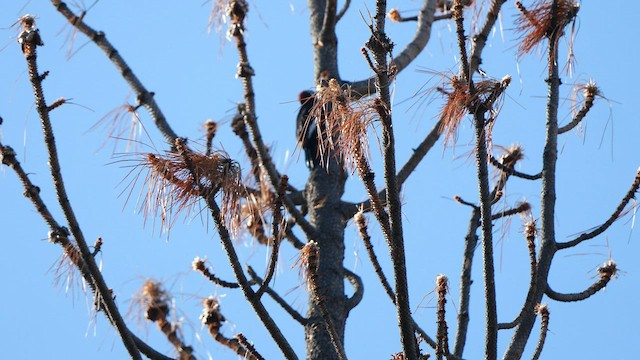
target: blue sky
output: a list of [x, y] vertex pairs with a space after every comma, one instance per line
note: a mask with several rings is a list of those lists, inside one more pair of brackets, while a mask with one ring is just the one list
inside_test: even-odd
[[[114, 161], [111, 142], [101, 148], [107, 134], [91, 127], [118, 106], [135, 99], [111, 63], [91, 42], [67, 59], [70, 27], [48, 1], [4, 1], [0, 10], [0, 115], [4, 119], [0, 132], [4, 145], [11, 145], [56, 217], [62, 221], [50, 180], [42, 137], [24, 60], [16, 41], [18, 29], [8, 27], [26, 12], [35, 15], [45, 46], [39, 49], [39, 68], [51, 72], [44, 85], [47, 101], [70, 97], [75, 105], [63, 105], [52, 116], [65, 182], [87, 239], [103, 238], [105, 242], [100, 258], [107, 283], [113, 288], [123, 313], [129, 308], [133, 294], [146, 278], [160, 279], [175, 297], [175, 317], [183, 323], [186, 340], [196, 348], [198, 358], [234, 359], [235, 355], [212, 340], [198, 322], [202, 297], [219, 295], [227, 322], [222, 331], [229, 336], [242, 331], [266, 358], [280, 358], [280, 353], [239, 292], [215, 287], [190, 269], [194, 256], [205, 257], [222, 278], [233, 279], [212, 222], [203, 213], [179, 217], [169, 237], [139, 212], [134, 200], [142, 189], [135, 188], [128, 203], [127, 163]], [[635, 85], [638, 81], [637, 16], [640, 4], [584, 1], [576, 25], [577, 68], [573, 77], [563, 76], [561, 122], [569, 122], [572, 84], [594, 79], [607, 99], [598, 99], [581, 130], [562, 135], [559, 140], [557, 234], [559, 242], [605, 221], [628, 189], [640, 164], [636, 143], [640, 128]], [[107, 35], [158, 102], [177, 133], [202, 144], [202, 122], [212, 118], [222, 124], [215, 144], [246, 165], [240, 143], [228, 127], [236, 103], [242, 100], [241, 84], [235, 77], [237, 57], [233, 44], [226, 41], [223, 33], [207, 33], [210, 4], [199, 1], [165, 4], [149, 1], [99, 1], [84, 20]], [[25, 197], [14, 174], [4, 167], [0, 175], [0, 237], [4, 246], [0, 259], [4, 295], [0, 297], [0, 338], [7, 358], [94, 359], [126, 358], [124, 348], [101, 314], [94, 315], [79, 283], [67, 290], [65, 276], [54, 286], [61, 249], [46, 242], [48, 229]], [[542, 358], [631, 359], [639, 333], [640, 313], [634, 310], [639, 295], [640, 239], [632, 216], [625, 217], [599, 237], [555, 256], [549, 280], [555, 291], [579, 292], [595, 281], [596, 267], [612, 257], [621, 269], [620, 277], [587, 301], [567, 305], [547, 300], [551, 310], [550, 330]], [[470, 122], [464, 121], [455, 149], [438, 143], [403, 188], [405, 232], [411, 303], [415, 318], [430, 334], [435, 334], [434, 286], [437, 274], [449, 275], [452, 295], [446, 312], [450, 330], [455, 328], [460, 258], [470, 210], [451, 200], [457, 194], [470, 201], [477, 199]], [[248, 51], [256, 76], [257, 112], [265, 141], [272, 146], [275, 162], [297, 188], [302, 188], [308, 171], [295, 153], [294, 124], [298, 91], [313, 88], [313, 68], [306, 2], [299, 0], [271, 2], [252, 1], [247, 28]], [[483, 70], [496, 79], [510, 74], [513, 79], [496, 125], [493, 140], [496, 145], [522, 144], [526, 157], [518, 169], [532, 174], [540, 170], [546, 93], [544, 55], [535, 53], [517, 60], [513, 2], [509, 1], [483, 55]], [[443, 101], [423, 95], [425, 89], [438, 84], [428, 72], [458, 71], [451, 23], [437, 22], [426, 50], [399, 76], [394, 86], [394, 117], [400, 166], [431, 128]], [[353, 226], [346, 228], [347, 266], [364, 277], [365, 299], [348, 318], [346, 348], [348, 357], [384, 359], [400, 349], [394, 309], [375, 277], [364, 248]], [[499, 321], [512, 321], [525, 297], [528, 283], [528, 257], [520, 219], [496, 223], [496, 261]], [[369, 34], [361, 15], [374, 8], [374, 1], [353, 1], [350, 10], [338, 26], [340, 70], [343, 79], [358, 80], [372, 75], [359, 51]], [[284, 244], [274, 287], [300, 311], [306, 310], [306, 296], [296, 270], [291, 270], [296, 253]], [[481, 259], [477, 253], [472, 293], [471, 328], [465, 358], [480, 359], [483, 347]], [[506, 188], [505, 207], [526, 199], [532, 204], [534, 216], [539, 213], [540, 183], [512, 179]], [[273, 303], [266, 301], [299, 356], [304, 356], [303, 330]], [[242, 235], [236, 242], [241, 260], [263, 270], [268, 252]], [[160, 350], [172, 355], [171, 346], [159, 336], [153, 324], [138, 323], [134, 310], [128, 319], [132, 329]], [[166, 146], [143, 110], [140, 117], [148, 132], [140, 151], [164, 151]], [[388, 24], [388, 33], [400, 50], [413, 35], [413, 23]], [[362, 186], [354, 175], [348, 182], [345, 200], [360, 201], [366, 197]], [[378, 232], [371, 233], [384, 268], [390, 271], [384, 240]], [[413, 13], [421, 6], [419, 1], [388, 1], [389, 6]], [[499, 332], [500, 355], [508, 343], [511, 331]], [[73, 49], [83, 46], [88, 40], [79, 34]], [[561, 41], [561, 61], [567, 57], [566, 41]], [[537, 340], [534, 334], [526, 351], [530, 355]], [[380, 165], [378, 149], [373, 146], [374, 163]]]

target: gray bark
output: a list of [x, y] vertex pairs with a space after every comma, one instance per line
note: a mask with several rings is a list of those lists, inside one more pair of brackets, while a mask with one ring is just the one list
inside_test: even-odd
[[[308, 315], [309, 321], [305, 326], [305, 336], [307, 351], [307, 359], [325, 359], [329, 360], [338, 358], [318, 306], [318, 296], [328, 305], [332, 324], [337, 332], [340, 342], [344, 345], [344, 331], [348, 311], [344, 286], [343, 262], [344, 258], [344, 232], [346, 220], [341, 209], [341, 198], [344, 192], [344, 186], [347, 176], [339, 164], [330, 157], [328, 169], [317, 168], [312, 171], [305, 188], [305, 198], [309, 212], [309, 221], [316, 229], [315, 239], [309, 239], [317, 242], [319, 250], [318, 279], [318, 294], [310, 293]], [[314, 76], [317, 83], [324, 73], [331, 78], [339, 79], [337, 60], [337, 39], [335, 33], [335, 1], [329, 0], [331, 6], [327, 7], [327, 1], [319, 0], [309, 0], [311, 36], [314, 47]], [[330, 18], [326, 19], [328, 9]]]

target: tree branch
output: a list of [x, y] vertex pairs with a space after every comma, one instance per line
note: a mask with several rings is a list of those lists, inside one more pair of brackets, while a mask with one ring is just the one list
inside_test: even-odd
[[[277, 292], [267, 285], [265, 288], [265, 292], [277, 303], [295, 320], [299, 323], [304, 326], [308, 323], [308, 319], [303, 316], [286, 302]], [[255, 283], [264, 285], [265, 283], [257, 274], [255, 270], [250, 266], [248, 266], [247, 271], [252, 278]]]
[[495, 290], [495, 280], [493, 260], [493, 251], [491, 209], [492, 202], [490, 196], [487, 162], [488, 158], [484, 113], [488, 110], [485, 104], [478, 103], [480, 99], [477, 99], [472, 76], [473, 76], [467, 55], [463, 13], [464, 6], [461, 0], [455, 0], [454, 5], [455, 18], [459, 52], [461, 61], [461, 76], [468, 85], [469, 98], [474, 99], [472, 104], [467, 104], [468, 110], [474, 115], [474, 123], [476, 144], [475, 153], [479, 192], [480, 214], [482, 230], [483, 260], [485, 296], [485, 314], [486, 318], [485, 325], [486, 330], [485, 345], [485, 359], [492, 360], [497, 359], [497, 310]]
[[[418, 20], [415, 34], [413, 39], [407, 45], [400, 54], [394, 57], [390, 65], [396, 69], [396, 74], [403, 70], [423, 51], [429, 40], [431, 32], [431, 27], [434, 20], [434, 15], [436, 8], [436, 4], [437, 0], [424, 0], [423, 5], [418, 15]], [[343, 82], [350, 85], [354, 94], [360, 94], [360, 96], [365, 96], [373, 94], [377, 90], [374, 85], [375, 76], [367, 79], [351, 82]]]
[[[255, 95], [253, 87], [252, 78], [255, 73], [249, 62], [244, 35], [244, 22], [248, 9], [247, 1], [234, 0], [230, 13], [233, 22], [230, 25], [229, 32], [235, 40], [239, 58], [238, 71], [237, 75], [242, 81], [245, 104], [245, 111], [243, 117], [249, 133], [260, 164], [266, 171], [272, 186], [276, 188], [280, 181], [280, 176], [274, 165], [271, 157], [266, 146], [263, 141], [261, 133], [256, 120]], [[287, 210], [294, 218], [301, 228], [310, 239], [314, 237], [315, 229], [300, 213], [289, 197], [284, 197], [283, 202]]]
[[437, 286], [436, 285], [437, 301], [437, 336], [436, 359], [441, 360], [451, 352], [449, 352], [448, 335], [448, 327], [446, 321], [445, 315], [446, 295], [449, 289], [448, 286], [448, 278], [444, 275], [438, 275], [436, 280]]
[[549, 29], [543, 29], [548, 35], [547, 57], [548, 75], [546, 81], [548, 85], [548, 97], [546, 109], [546, 134], [543, 158], [541, 200], [541, 241], [537, 264], [536, 280], [531, 283], [523, 308], [521, 320], [515, 331], [504, 355], [504, 359], [516, 359], [521, 357], [533, 327], [536, 315], [533, 310], [540, 302], [547, 287], [547, 279], [552, 260], [557, 250], [557, 244], [555, 238], [555, 214], [556, 192], [555, 185], [556, 177], [558, 123], [559, 88], [561, 83], [559, 76], [558, 63], [558, 50], [557, 43], [562, 34], [563, 29], [558, 29], [558, 0], [553, 0], [550, 9]]
[[238, 288], [241, 286], [236, 282], [229, 282], [221, 279], [214, 274], [207, 268], [203, 259], [196, 257], [192, 264], [192, 268], [196, 271], [200, 272], [204, 277], [208, 279], [215, 284], [222, 287], [227, 288]]
[[409, 360], [418, 359], [418, 349], [411, 320], [410, 304], [409, 300], [402, 223], [402, 212], [396, 175], [395, 152], [395, 141], [392, 123], [392, 112], [389, 88], [390, 78], [395, 75], [393, 70], [388, 67], [387, 57], [392, 51], [392, 45], [385, 32], [386, 6], [386, 0], [377, 0], [373, 27], [371, 36], [366, 45], [372, 51], [375, 67], [375, 87], [379, 96], [375, 101], [375, 107], [380, 117], [382, 125], [383, 160], [389, 218], [390, 237], [388, 241], [393, 265], [397, 313], [401, 340], [405, 359]]
[[518, 177], [529, 180], [536, 180], [542, 178], [542, 173], [540, 173], [533, 175], [526, 174], [518, 171], [512, 168], [506, 166], [494, 157], [490, 155], [489, 161], [490, 159], [491, 164], [500, 170], [510, 175]]
[[522, 202], [522, 203], [513, 208], [503, 210], [503, 211], [491, 215], [491, 220], [498, 220], [498, 219], [523, 213], [531, 210], [531, 205], [527, 202]]
[[351, 3], [351, 0], [346, 0], [344, 4], [342, 9], [340, 10], [336, 16], [336, 20], [335, 21], [336, 23], [341, 20], [341, 19], [345, 14], [349, 8]]
[[479, 66], [482, 62], [481, 57], [482, 52], [486, 44], [489, 35], [497, 19], [501, 9], [501, 7], [507, 0], [492, 0], [485, 19], [485, 23], [479, 33], [472, 38], [471, 57], [470, 69], [471, 73], [469, 75], [471, 76], [478, 70]]
[[349, 270], [345, 268], [344, 270], [345, 276], [352, 286], [354, 291], [353, 295], [347, 299], [347, 307], [348, 311], [349, 311], [356, 307], [360, 303], [363, 298], [364, 292], [364, 285], [360, 276]]
[[600, 95], [600, 92], [594, 81], [589, 81], [588, 83], [577, 88], [582, 88], [584, 93], [585, 101], [583, 105], [572, 120], [571, 122], [563, 126], [558, 129], [558, 134], [562, 134], [576, 127], [584, 118], [592, 107], [596, 96]]
[[536, 307], [536, 313], [540, 314], [541, 318], [541, 326], [539, 340], [531, 360], [538, 360], [540, 356], [544, 346], [548, 329], [549, 321], [549, 317], [550, 313], [546, 304], [538, 304]]
[[[12, 148], [8, 146], [3, 146], [0, 141], [0, 148], [1, 162], [14, 170], [25, 189], [23, 193], [34, 205], [36, 209], [50, 228], [49, 238], [52, 243], [56, 243], [60, 245], [68, 258], [73, 262], [74, 266], [78, 269], [96, 297], [99, 297], [93, 278], [86, 264], [76, 248], [68, 238], [68, 231], [60, 225], [53, 217], [48, 208], [40, 196], [40, 189], [32, 183], [27, 174], [17, 160], [16, 155]], [[130, 333], [133, 340], [140, 351], [150, 359], [155, 360], [173, 360], [172, 359], [160, 353], [151, 347], [132, 333]], [[105, 314], [110, 321], [112, 321], [106, 312]], [[100, 303], [101, 309], [104, 305]]]
[[570, 248], [575, 246], [586, 240], [592, 239], [605, 231], [620, 217], [625, 207], [631, 200], [635, 198], [635, 194], [640, 187], [640, 169], [638, 169], [636, 176], [630, 188], [610, 217], [601, 225], [589, 232], [581, 234], [581, 235], [570, 241], [556, 244], [558, 250]]
[[260, 298], [272, 279], [274, 275], [279, 253], [279, 247], [282, 240], [282, 235], [280, 231], [280, 224], [282, 220], [282, 205], [286, 190], [288, 186], [288, 177], [285, 175], [281, 175], [280, 182], [276, 199], [275, 199], [272, 211], [273, 216], [272, 227], [272, 248], [266, 275], [265, 276], [264, 281], [260, 286], [256, 293], [256, 297]]
[[[414, 149], [412, 154], [397, 174], [398, 187], [401, 187], [411, 174], [417, 167], [440, 137], [441, 122], [439, 120], [415, 150]], [[373, 208], [372, 207], [371, 198], [377, 198], [380, 203], [380, 207], [386, 201], [385, 196], [386, 190], [382, 189], [374, 197], [370, 196], [370, 199], [356, 204], [344, 202], [343, 206], [345, 214], [345, 217], [349, 218], [354, 216], [360, 209], [367, 211]], [[371, 185], [374, 195], [376, 190], [375, 185]], [[369, 188], [367, 188], [367, 192], [369, 192]]]
[[42, 126], [44, 138], [47, 149], [51, 176], [58, 200], [82, 258], [85, 263], [97, 290], [96, 297], [99, 297], [104, 305], [104, 309], [111, 322], [118, 332], [124, 344], [132, 359], [141, 359], [139, 351], [116, 305], [111, 292], [106, 284], [91, 252], [86, 242], [67, 195], [61, 172], [55, 140], [49, 115], [49, 111], [42, 88], [42, 82], [45, 76], [39, 74], [37, 64], [37, 47], [43, 45], [33, 18], [27, 15], [21, 19], [23, 23], [24, 29], [19, 36], [23, 52], [27, 62], [29, 77], [34, 90], [35, 104]]
[[108, 58], [116, 67], [124, 79], [129, 85], [136, 95], [138, 102], [147, 109], [156, 126], [163, 135], [168, 143], [173, 145], [176, 138], [178, 137], [168, 123], [165, 116], [160, 109], [154, 98], [154, 93], [147, 90], [119, 53], [107, 39], [104, 32], [95, 30], [86, 24], [83, 19], [71, 11], [65, 3], [59, 0], [51, 0], [57, 11], [65, 17], [71, 25], [87, 36], [92, 41], [106, 54]]
[[326, 0], [323, 23], [319, 34], [319, 38], [321, 42], [318, 46], [323, 46], [330, 43], [334, 43], [336, 41], [335, 27], [337, 20], [336, 12], [337, 6], [337, 0]]
[[573, 293], [567, 294], [554, 291], [548, 284], [545, 293], [551, 299], [562, 302], [573, 302], [585, 300], [604, 288], [610, 281], [613, 277], [617, 276], [617, 264], [612, 260], [610, 260], [597, 269], [600, 277], [596, 282], [583, 291], [578, 293]]
[[214, 198], [215, 193], [206, 190], [196, 178], [194, 167], [188, 155], [189, 151], [181, 138], [176, 138], [175, 148], [182, 157], [184, 162], [192, 177], [200, 195], [206, 202], [218, 231], [220, 239], [237, 281], [241, 288], [245, 297], [252, 307], [261, 321], [284, 355], [288, 359], [297, 359], [297, 356], [280, 330], [251, 287], [251, 283], [246, 277], [239, 260], [232, 241], [220, 210]]
[[[531, 220], [524, 225], [525, 241], [526, 239], [530, 263], [530, 283], [529, 288], [532, 289], [536, 287], [537, 277], [536, 278], [537, 266], [535, 242], [535, 238], [537, 237], [538, 231], [535, 220]], [[510, 329], [515, 327], [520, 323], [526, 312], [532, 311], [529, 307], [523, 306], [515, 319], [509, 323], [498, 323], [498, 330]]]
[[474, 207], [472, 211], [465, 239], [465, 244], [463, 256], [462, 267], [460, 282], [460, 295], [457, 326], [454, 349], [455, 356], [462, 358], [467, 338], [469, 319], [469, 313], [471, 286], [472, 282], [471, 277], [473, 259], [478, 240], [477, 232], [480, 222], [480, 208]]

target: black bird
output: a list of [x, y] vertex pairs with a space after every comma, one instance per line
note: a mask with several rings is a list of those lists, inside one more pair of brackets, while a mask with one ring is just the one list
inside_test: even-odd
[[306, 165], [309, 169], [313, 169], [321, 164], [318, 152], [318, 134], [316, 118], [310, 118], [311, 111], [315, 103], [315, 94], [306, 90], [301, 92], [298, 96], [301, 106], [296, 119], [296, 135], [298, 143], [304, 152]]

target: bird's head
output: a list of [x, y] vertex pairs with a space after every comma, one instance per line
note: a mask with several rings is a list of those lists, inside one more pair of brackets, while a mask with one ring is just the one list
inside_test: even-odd
[[306, 90], [299, 92], [298, 99], [301, 104], [307, 103], [306, 102], [314, 97], [314, 93], [310, 91]]

